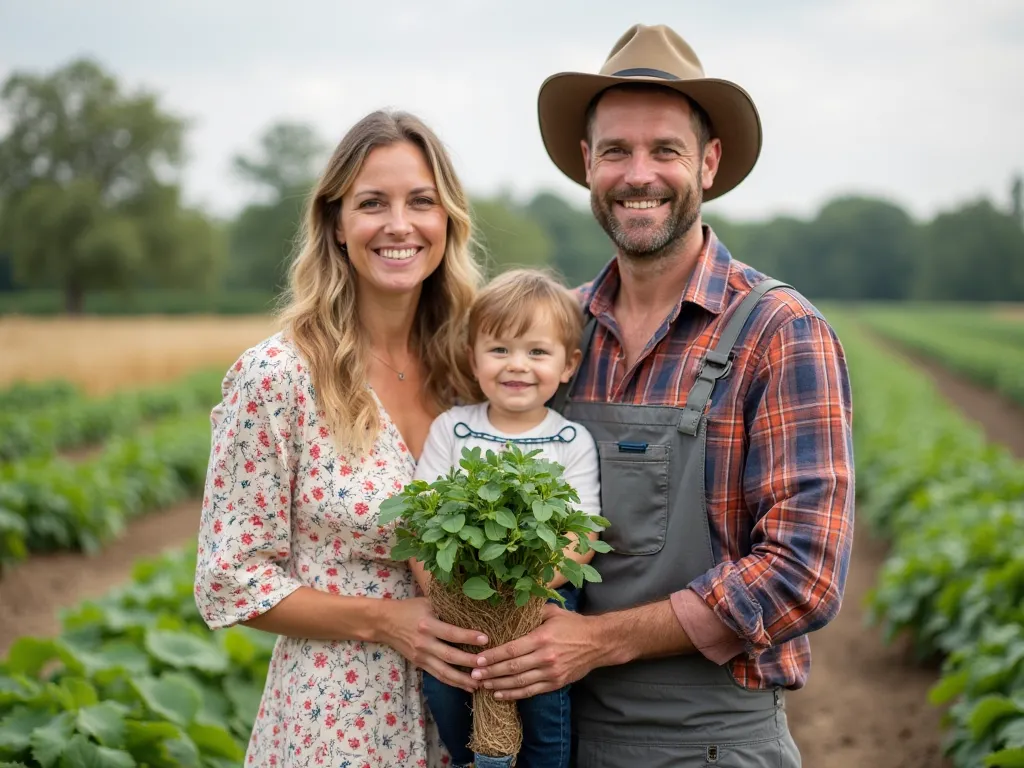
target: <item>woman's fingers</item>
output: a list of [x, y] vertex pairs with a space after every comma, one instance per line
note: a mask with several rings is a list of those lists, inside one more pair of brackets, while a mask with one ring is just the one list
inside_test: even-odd
[[465, 629], [446, 623], [430, 616], [421, 627], [434, 636], [451, 643], [474, 645], [487, 645], [488, 637], [483, 633], [475, 630]]

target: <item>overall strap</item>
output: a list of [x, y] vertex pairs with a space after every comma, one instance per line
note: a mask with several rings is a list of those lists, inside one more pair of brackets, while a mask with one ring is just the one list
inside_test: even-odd
[[595, 334], [597, 325], [597, 319], [587, 311], [586, 316], [588, 320], [582, 335], [580, 362], [569, 381], [559, 385], [548, 406], [558, 413], [563, 413], [573, 386], [587, 360], [587, 356]]
[[733, 350], [746, 323], [758, 302], [768, 291], [778, 288], [792, 286], [777, 280], [768, 278], [755, 285], [744, 298], [726, 326], [716, 346], [705, 355], [700, 364], [697, 378], [687, 397], [686, 405], [682, 413], [678, 427], [679, 431], [687, 435], [696, 436], [699, 430], [701, 419], [712, 394], [716, 382], [727, 375], [732, 369]]

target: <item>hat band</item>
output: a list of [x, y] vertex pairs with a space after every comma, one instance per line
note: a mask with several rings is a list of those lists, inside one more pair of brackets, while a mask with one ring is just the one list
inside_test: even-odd
[[670, 80], [680, 80], [680, 78], [667, 72], [661, 70], [650, 68], [631, 68], [611, 73], [615, 77], [652, 77]]

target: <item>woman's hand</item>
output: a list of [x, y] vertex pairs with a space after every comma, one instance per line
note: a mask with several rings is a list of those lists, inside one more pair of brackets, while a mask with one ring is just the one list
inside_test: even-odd
[[389, 607], [382, 631], [381, 641], [389, 644], [418, 667], [428, 672], [442, 682], [473, 693], [481, 685], [467, 673], [455, 667], [474, 668], [479, 654], [466, 653], [448, 643], [454, 643], [485, 646], [489, 639], [480, 632], [464, 629], [442, 622], [434, 616], [428, 598], [411, 598], [381, 602]]

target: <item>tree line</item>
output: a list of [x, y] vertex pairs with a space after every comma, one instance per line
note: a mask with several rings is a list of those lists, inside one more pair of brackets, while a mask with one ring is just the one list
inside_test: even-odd
[[[309, 189], [331, 146], [308, 125], [284, 122], [268, 127], [256, 147], [233, 158], [232, 171], [250, 184], [253, 199], [234, 219], [222, 221], [182, 203], [180, 178], [185, 166], [186, 121], [163, 107], [154, 93], [128, 92], [94, 60], [80, 59], [45, 75], [15, 71], [0, 90], [0, 179], [0, 293], [44, 289], [61, 291], [66, 312], [81, 312], [89, 292], [119, 290], [131, 294], [175, 286], [199, 293], [247, 291], [272, 295], [282, 288]], [[792, 284], [816, 300], [1024, 301], [1024, 182], [1013, 177], [1006, 205], [980, 198], [920, 222], [894, 202], [867, 196], [833, 198], [809, 218], [779, 216], [763, 221], [735, 221], [711, 214], [704, 216], [737, 258]], [[572, 286], [590, 279], [613, 256], [609, 241], [589, 213], [548, 191], [523, 201], [506, 194], [471, 199], [482, 259], [491, 274], [516, 265], [549, 266]]]

